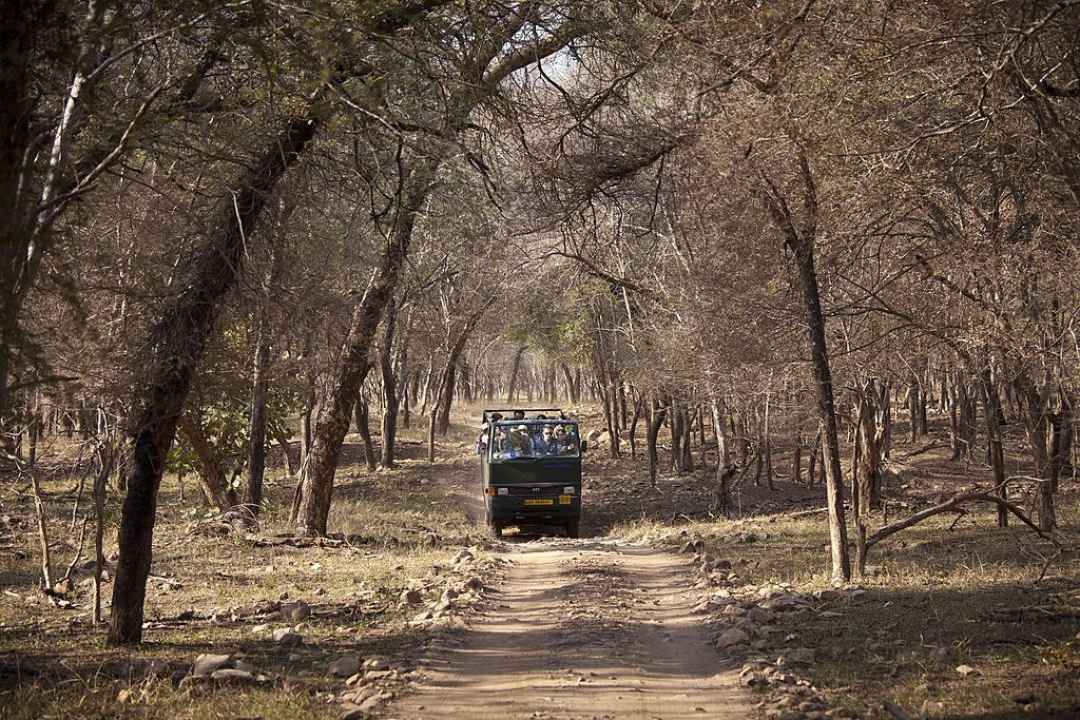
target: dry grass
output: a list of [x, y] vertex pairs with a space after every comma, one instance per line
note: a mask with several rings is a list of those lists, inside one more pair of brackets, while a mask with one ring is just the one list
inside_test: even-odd
[[[476, 473], [455, 439], [448, 453], [454, 456], [433, 466], [419, 460], [420, 447], [406, 435], [400, 467], [372, 474], [352, 465], [340, 469], [330, 527], [346, 536], [347, 544], [337, 547], [260, 546], [247, 537], [200, 532], [198, 528], [208, 513], [188, 482], [187, 498], [181, 503], [175, 478], [165, 478], [160, 500], [153, 571], [148, 591], [145, 644], [134, 651], [106, 648], [103, 629], [91, 627], [89, 586], [79, 585], [75, 609], [54, 608], [36, 589], [40, 564], [31, 498], [10, 484], [3, 494], [0, 515], [8, 515], [13, 545], [0, 558], [0, 718], [168, 718], [336, 718], [341, 709], [328, 701], [342, 682], [327, 675], [327, 665], [341, 654], [408, 656], [419, 637], [406, 623], [408, 611], [396, 602], [404, 587], [424, 580], [460, 546], [480, 542], [483, 530], [472, 522], [467, 490]], [[198, 653], [238, 653], [275, 681], [266, 687], [241, 688], [177, 685]], [[309, 602], [315, 614], [302, 625], [305, 645], [287, 649], [250, 630], [265, 619], [237, 617], [256, 603], [285, 599]], [[63, 545], [78, 537], [67, 528], [77, 482], [61, 475], [45, 482], [55, 567], [70, 560], [73, 551]], [[268, 507], [259, 535], [267, 539], [287, 530], [285, 516], [292, 490], [291, 482], [276, 468], [268, 481]], [[115, 528], [118, 517], [118, 498], [108, 506], [108, 526]], [[115, 530], [107, 533], [106, 556], [115, 552]], [[117, 696], [131, 691], [124, 703]]]
[[[1080, 718], [1080, 568], [1076, 531], [1080, 524], [1080, 489], [1070, 480], [1059, 497], [1059, 520], [1064, 530], [1061, 539], [1073, 549], [1059, 556], [1056, 548], [1014, 521], [1009, 529], [996, 528], [996, 512], [980, 508], [960, 517], [943, 514], [894, 536], [870, 551], [868, 577], [860, 583], [868, 592], [855, 600], [838, 600], [784, 618], [780, 637], [793, 636], [788, 644], [816, 648], [818, 661], [809, 671], [810, 678], [837, 705], [865, 718], [890, 718], [882, 704], [889, 700], [917, 717], [924, 711], [929, 718]], [[708, 553], [732, 561], [742, 584], [784, 583], [803, 593], [830, 587], [828, 536], [823, 514], [795, 516], [781, 513], [733, 521], [693, 521], [682, 526], [704, 539]], [[940, 451], [908, 464], [898, 485], [890, 489], [892, 519], [926, 505], [935, 497], [971, 483], [987, 471], [979, 466], [950, 463]], [[616, 527], [616, 531], [637, 539], [679, 541], [667, 525], [640, 521]], [[955, 669], [965, 664], [977, 672], [964, 678]], [[745, 533], [752, 533], [759, 539], [745, 543]]]
[[[407, 656], [417, 639], [395, 601], [400, 590], [445, 560], [457, 546], [480, 542], [477, 469], [470, 452], [475, 422], [461, 423], [439, 446], [439, 463], [427, 465], [418, 427], [404, 434], [400, 468], [372, 473], [357, 467], [358, 448], [353, 444], [341, 471], [330, 526], [346, 535], [349, 546], [332, 548], [259, 547], [242, 538], [190, 532], [202, 515], [199, 497], [180, 502], [171, 478], [162, 493], [154, 573], [172, 580], [151, 582], [146, 646], [130, 652], [104, 648], [102, 630], [89, 627], [86, 600], [70, 611], [51, 607], [35, 590], [39, 565], [30, 498], [7, 485], [0, 497], [0, 512], [17, 525], [0, 528], [19, 546], [0, 554], [0, 717], [240, 718], [335, 717], [338, 709], [326, 701], [340, 682], [327, 678], [326, 665], [342, 652]], [[834, 703], [871, 718], [884, 718], [883, 701], [935, 718], [1080, 717], [1080, 568], [1076, 554], [1062, 556], [1042, 571], [1053, 548], [1021, 528], [997, 529], [992, 513], [978, 510], [962, 517], [942, 516], [894, 536], [872, 551], [865, 596], [832, 602], [784, 619], [793, 643], [816, 648], [818, 661], [809, 674]], [[822, 515], [793, 517], [788, 511], [821, 503], [821, 492], [780, 480], [776, 490], [742, 487], [741, 507], [752, 516], [735, 522], [715, 515], [711, 483], [699, 477], [661, 477], [658, 489], [649, 487], [643, 460], [611, 459], [598, 447], [587, 454], [585, 466], [585, 531], [597, 534], [612, 532], [643, 540], [671, 537], [673, 524], [703, 537], [711, 554], [732, 560], [743, 584], [786, 583], [803, 592], [829, 587], [826, 529]], [[910, 458], [887, 492], [892, 519], [988, 475], [979, 463], [948, 462], [942, 449]], [[307, 601], [326, 614], [304, 624], [308, 643], [295, 655], [249, 633], [253, 621], [231, 619], [232, 609], [286, 596]], [[177, 688], [171, 674], [186, 672], [197, 653], [240, 652], [277, 680], [266, 689]], [[66, 529], [74, 484], [61, 476], [46, 482], [54, 540], [74, 539]], [[277, 470], [269, 486], [271, 508], [263, 534], [282, 531], [291, 488]], [[1060, 495], [1060, 521], [1069, 533], [1080, 527], [1079, 487], [1070, 479]], [[1009, 474], [1024, 474], [1023, 457], [1011, 457]], [[171, 620], [190, 608], [201, 614], [193, 621]], [[965, 663], [979, 672], [963, 679], [954, 669]], [[57, 564], [70, 560], [72, 550], [57, 547]], [[895, 459], [927, 443], [898, 447]], [[165, 665], [156, 678], [147, 672], [150, 662]], [[130, 702], [116, 702], [123, 690], [133, 690]], [[760, 539], [748, 544], [738, 538], [748, 531]], [[473, 421], [480, 413], [474, 407], [464, 418]]]

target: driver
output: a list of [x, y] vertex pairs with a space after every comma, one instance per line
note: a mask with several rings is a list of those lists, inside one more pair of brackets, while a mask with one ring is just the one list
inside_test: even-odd
[[509, 438], [509, 445], [507, 457], [522, 457], [531, 455], [528, 429], [526, 425], [520, 425], [515, 427], [510, 431]]
[[497, 457], [507, 457], [511, 451], [511, 444], [507, 433], [500, 427], [496, 427], [494, 431], [493, 446], [493, 451]]

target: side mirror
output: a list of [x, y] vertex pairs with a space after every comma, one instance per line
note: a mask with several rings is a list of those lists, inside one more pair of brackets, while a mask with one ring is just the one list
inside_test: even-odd
[[584, 453], [587, 449], [587, 445], [588, 445], [587, 441], [583, 440], [581, 443], [581, 452]]

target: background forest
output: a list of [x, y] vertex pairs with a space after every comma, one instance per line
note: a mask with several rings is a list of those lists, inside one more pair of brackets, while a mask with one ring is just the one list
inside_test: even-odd
[[[806, 510], [829, 544], [814, 560], [837, 583], [871, 576], [876, 545], [919, 522], [982, 508], [1045, 543], [1042, 572], [1075, 556], [1076, 401], [1080, 390], [1080, 49], [1080, 2], [699, 1], [445, 0], [150, 2], [7, 0], [0, 38], [0, 421], [4, 450], [3, 540], [51, 547], [47, 535], [97, 528], [95, 621], [106, 604], [111, 646], [142, 641], [162, 490], [200, 493], [216, 524], [301, 538], [340, 538], [356, 528], [334, 512], [341, 480], [444, 461], [472, 441], [455, 413], [508, 404], [561, 404], [589, 421], [596, 461], [642, 460], [652, 489], [671, 477], [692, 479], [702, 498], [665, 518], [737, 517], [744, 488], [798, 483], [814, 492]], [[905, 442], [907, 459], [934, 452], [972, 472], [970, 480], [888, 510], [890, 491], [905, 481], [893, 447]], [[46, 552], [40, 582], [55, 605], [67, 596]], [[79, 487], [69, 529], [49, 497], [74, 492]], [[43, 519], [18, 525], [12, 508], [33, 498]], [[99, 581], [115, 547], [111, 586]]]

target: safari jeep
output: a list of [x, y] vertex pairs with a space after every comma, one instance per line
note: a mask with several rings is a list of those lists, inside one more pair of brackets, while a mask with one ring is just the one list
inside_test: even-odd
[[495, 536], [501, 536], [503, 528], [515, 526], [522, 530], [555, 526], [563, 528], [568, 537], [579, 537], [581, 510], [581, 454], [587, 444], [581, 441], [577, 422], [563, 417], [560, 409], [534, 409], [530, 410], [486, 410], [477, 449], [481, 459], [482, 487], [485, 501], [487, 525]]

